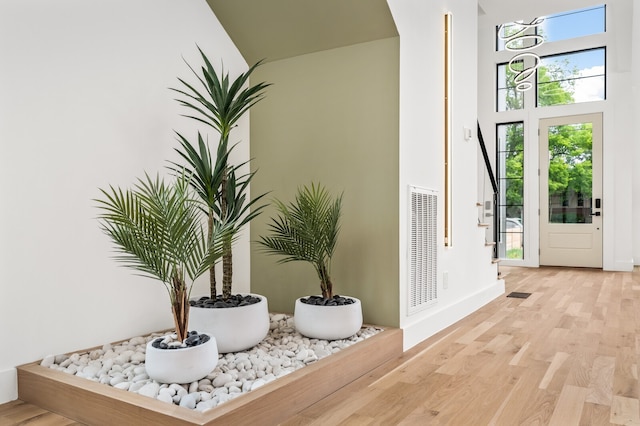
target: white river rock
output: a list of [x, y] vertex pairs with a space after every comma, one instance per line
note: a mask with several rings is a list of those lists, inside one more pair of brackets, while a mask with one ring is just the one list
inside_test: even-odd
[[223, 374], [220, 374], [213, 380], [212, 385], [215, 387], [224, 387], [225, 385], [233, 380], [233, 377], [229, 374], [225, 373], [221, 373]]
[[158, 394], [159, 390], [159, 384], [155, 382], [151, 382], [146, 384], [139, 389], [138, 392], [141, 395], [148, 396], [146, 397], [156, 398]]
[[48, 355], [41, 361], [40, 365], [44, 367], [50, 368], [55, 362], [55, 355]]
[[194, 398], [189, 395], [186, 396], [180, 400], [179, 405], [179, 406], [190, 409], [194, 409], [196, 407], [196, 403]]
[[236, 397], [261, 387], [284, 376], [378, 333], [382, 330], [374, 327], [363, 328], [351, 338], [331, 342], [303, 337], [295, 331], [293, 317], [283, 314], [272, 314], [269, 335], [256, 346], [245, 351], [236, 353], [220, 354], [217, 368], [203, 380], [184, 384], [160, 384], [148, 378], [144, 364], [146, 343], [166, 334], [156, 333], [146, 336], [138, 336], [122, 343], [106, 344], [87, 353], [75, 353], [68, 355], [49, 355], [42, 360], [41, 366], [77, 375], [116, 388], [138, 393], [145, 396], [199, 411], [205, 411]]

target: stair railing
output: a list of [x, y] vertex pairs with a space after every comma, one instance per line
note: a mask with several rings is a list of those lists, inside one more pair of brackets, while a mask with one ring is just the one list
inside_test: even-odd
[[493, 191], [492, 198], [493, 215], [492, 213], [493, 223], [492, 229], [493, 231], [493, 258], [498, 260], [498, 256], [499, 228], [498, 202], [499, 198], [499, 190], [495, 175], [492, 168], [487, 151], [485, 142], [481, 130], [480, 125], [478, 120], [477, 125], [477, 132], [479, 144], [484, 161], [486, 171]]

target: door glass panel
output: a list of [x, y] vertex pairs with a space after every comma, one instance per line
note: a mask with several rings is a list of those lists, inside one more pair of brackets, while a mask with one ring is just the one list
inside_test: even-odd
[[592, 122], [548, 127], [549, 161], [548, 184], [549, 208], [549, 223], [579, 224], [592, 222], [591, 210], [592, 193]]

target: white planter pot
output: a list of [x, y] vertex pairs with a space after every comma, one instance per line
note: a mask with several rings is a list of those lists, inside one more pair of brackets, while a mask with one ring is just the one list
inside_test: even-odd
[[346, 296], [356, 301], [352, 304], [337, 306], [319, 306], [306, 304], [297, 299], [295, 303], [294, 320], [296, 330], [301, 334], [308, 337], [326, 340], [335, 340], [347, 338], [353, 336], [362, 326], [363, 321], [362, 312], [361, 301], [353, 297]]
[[147, 373], [150, 378], [162, 383], [173, 383], [184, 384], [199, 380], [210, 374], [215, 368], [218, 362], [218, 352], [215, 337], [210, 335], [210, 340], [202, 344], [196, 346], [176, 349], [159, 349], [152, 346], [153, 340], [146, 345], [145, 368]]
[[267, 298], [261, 295], [251, 294], [261, 299], [259, 303], [245, 306], [230, 308], [204, 308], [192, 306], [190, 310], [189, 328], [205, 332], [215, 336], [220, 353], [236, 352], [251, 348], [263, 340], [268, 335], [270, 321]]

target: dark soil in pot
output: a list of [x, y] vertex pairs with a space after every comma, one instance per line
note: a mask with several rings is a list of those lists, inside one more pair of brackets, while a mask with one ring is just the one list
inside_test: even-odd
[[238, 295], [233, 295], [228, 299], [224, 299], [221, 295], [217, 295], [215, 299], [204, 296], [197, 300], [190, 301], [191, 306], [203, 308], [228, 308], [245, 306], [260, 303], [261, 298], [250, 295], [244, 295], [236, 294]]
[[153, 341], [152, 346], [158, 349], [179, 349], [187, 347], [192, 347], [200, 345], [205, 343], [210, 340], [210, 336], [206, 334], [200, 334], [195, 331], [190, 331], [188, 337], [184, 341], [184, 343], [177, 340], [173, 339], [173, 336], [167, 336], [158, 338]]
[[319, 306], [340, 306], [347, 305], [355, 303], [355, 300], [351, 298], [337, 295], [335, 295], [331, 298], [324, 298], [320, 296], [311, 296], [301, 299], [301, 302], [307, 304]]

